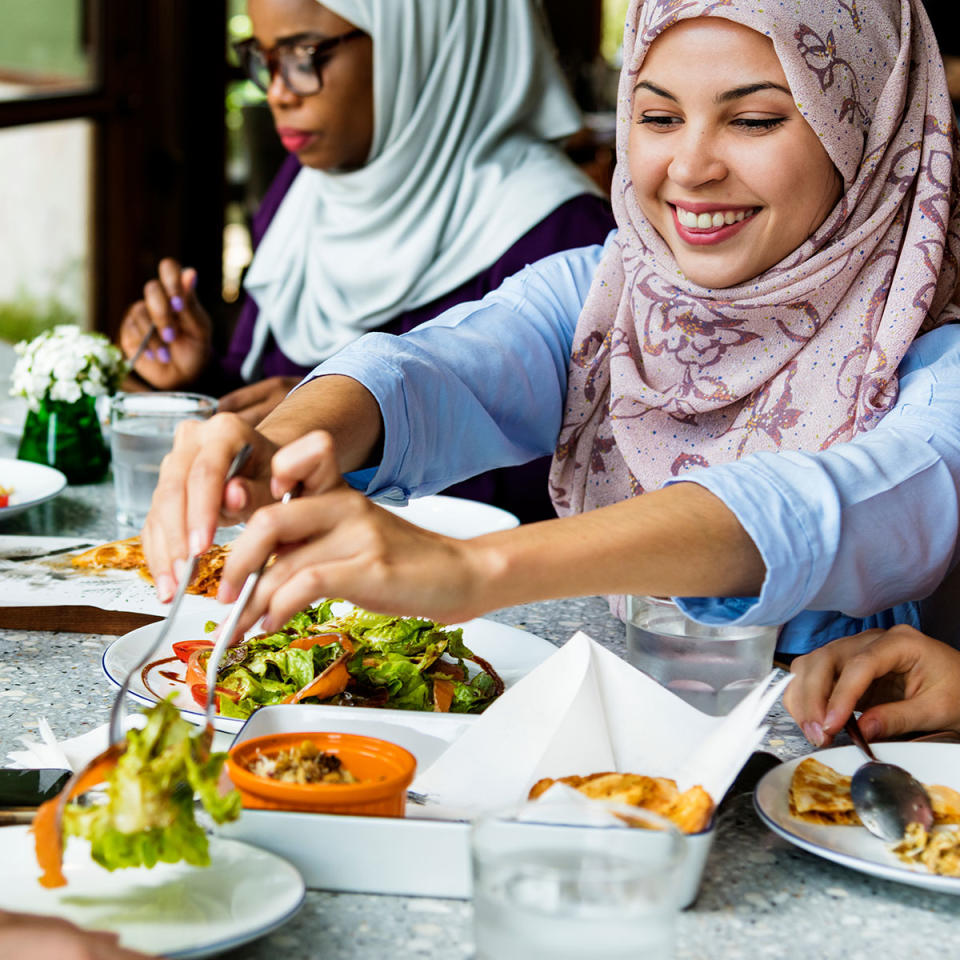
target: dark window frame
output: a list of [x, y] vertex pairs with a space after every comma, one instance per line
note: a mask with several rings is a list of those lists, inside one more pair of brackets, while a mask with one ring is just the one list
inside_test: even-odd
[[225, 180], [224, 98], [226, 81], [226, 0], [84, 0], [87, 35], [91, 40], [93, 82], [78, 92], [42, 94], [0, 102], [0, 128], [85, 118], [93, 122], [90, 251], [91, 320], [94, 327], [114, 337], [127, 306], [142, 295], [143, 284], [155, 275], [158, 260], [169, 255], [198, 270], [200, 296], [217, 321], [220, 313]]

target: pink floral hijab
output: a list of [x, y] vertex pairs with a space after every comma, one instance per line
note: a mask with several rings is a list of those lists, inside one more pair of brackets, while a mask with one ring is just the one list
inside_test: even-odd
[[[730, 461], [757, 450], [820, 450], [875, 426], [897, 399], [897, 366], [919, 332], [960, 317], [960, 308], [949, 303], [957, 280], [960, 251], [957, 150], [952, 108], [934, 34], [918, 0], [843, 0], [826, 4], [779, 0], [632, 0], [628, 11], [618, 109], [618, 146], [612, 198], [619, 231], [603, 257], [575, 331], [565, 415], [551, 474], [551, 494], [560, 515], [585, 511], [652, 490], [693, 468]], [[771, 37], [798, 107], [819, 136], [844, 182], [844, 195], [816, 232], [791, 255], [744, 285], [715, 291], [697, 287], [680, 274], [670, 250], [641, 213], [630, 181], [627, 152], [635, 78], [652, 40], [679, 20], [702, 16], [725, 17]]]

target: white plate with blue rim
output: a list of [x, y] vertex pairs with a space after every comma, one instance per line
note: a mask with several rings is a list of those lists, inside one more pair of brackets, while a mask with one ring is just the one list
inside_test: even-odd
[[[833, 826], [809, 823], [792, 816], [789, 807], [789, 787], [795, 769], [806, 757], [801, 757], [779, 765], [764, 775], [755, 788], [754, 803], [761, 820], [776, 834], [801, 849], [865, 874], [943, 893], [960, 895], [960, 878], [933, 874], [924, 867], [905, 864], [891, 851], [894, 845], [872, 835], [863, 826]], [[960, 743], [889, 742], [873, 745], [879, 760], [900, 765], [923, 783], [930, 785], [938, 784], [960, 790]], [[809, 755], [845, 776], [851, 776], [864, 761], [856, 746], [844, 746], [819, 751]]]
[[432, 495], [410, 500], [405, 506], [394, 506], [384, 503], [378, 504], [413, 524], [442, 535], [460, 539], [466, 539], [519, 526], [519, 520], [514, 514], [487, 503], [443, 495]]
[[24, 826], [0, 829], [0, 902], [6, 910], [60, 917], [86, 929], [117, 933], [123, 946], [146, 953], [185, 960], [215, 956], [270, 933], [293, 916], [303, 901], [306, 886], [296, 867], [275, 854], [240, 841], [211, 836], [209, 867], [196, 867], [183, 863], [158, 863], [155, 867], [106, 870], [91, 859], [87, 842], [71, 837], [63, 857], [67, 886], [51, 889], [40, 886], [32, 836]]
[[16, 459], [0, 458], [0, 487], [10, 491], [8, 505], [0, 508], [0, 522], [28, 508], [47, 501], [57, 496], [67, 486], [67, 480], [63, 473], [49, 466]]

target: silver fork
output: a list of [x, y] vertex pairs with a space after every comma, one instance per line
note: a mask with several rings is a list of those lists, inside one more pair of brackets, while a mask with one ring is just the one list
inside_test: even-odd
[[[191, 553], [185, 564], [169, 613], [142, 658], [128, 674], [116, 696], [111, 709], [109, 736], [110, 743], [115, 744], [124, 738], [123, 724], [126, 697], [133, 679], [154, 656], [169, 633], [188, 586], [194, 577], [198, 556]], [[242, 470], [252, 452], [252, 445], [246, 444], [238, 451], [230, 465], [225, 480], [225, 484]]]
[[[216, 687], [217, 675], [222, 658], [226, 650], [232, 643], [238, 622], [269, 561], [269, 556], [259, 569], [248, 574], [243, 586], [226, 619], [223, 623], [207, 663], [206, 681], [207, 691], [205, 714], [205, 729], [210, 733], [213, 729], [213, 721], [216, 711]], [[293, 490], [287, 491], [280, 500], [282, 504], [288, 503], [299, 491], [299, 486]]]
[[[109, 730], [109, 744], [106, 750], [95, 757], [84, 767], [73, 773], [56, 799], [54, 832], [62, 857], [62, 819], [66, 805], [76, 794], [80, 794], [102, 780], [99, 776], [94, 781], [93, 774], [101, 764], [113, 761], [121, 755], [125, 748], [125, 733], [123, 729], [124, 705], [132, 679], [151, 659], [169, 632], [186, 589], [194, 575], [197, 557], [192, 554], [188, 559], [170, 610], [149, 649], [138, 664], [130, 671], [115, 698], [111, 710]], [[245, 445], [235, 456], [228, 470], [225, 483], [234, 477], [244, 466], [252, 452], [251, 445]]]

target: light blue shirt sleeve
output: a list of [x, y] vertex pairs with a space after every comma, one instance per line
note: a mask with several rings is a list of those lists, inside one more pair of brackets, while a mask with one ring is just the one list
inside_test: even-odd
[[604, 248], [594, 245], [552, 255], [520, 271], [480, 301], [461, 304], [402, 336], [367, 334], [315, 369], [312, 375], [342, 374], [361, 382], [377, 399], [384, 421], [384, 451], [379, 467], [347, 475], [348, 482], [377, 500], [402, 504], [408, 497], [428, 495], [492, 468], [520, 464], [552, 452], [561, 426], [572, 341], [576, 323]]
[[[926, 596], [935, 588], [956, 559], [960, 473], [960, 325], [948, 325], [917, 338], [899, 367], [900, 389], [896, 405], [873, 430], [821, 452], [757, 453], [732, 463], [710, 467], [681, 478], [702, 485], [719, 497], [732, 510], [759, 549], [768, 571], [759, 597], [734, 599], [688, 598], [679, 601], [689, 615], [708, 622], [787, 623], [804, 611], [812, 624], [811, 611], [837, 611], [855, 619]], [[780, 647], [808, 648], [809, 644], [797, 640]]]
[[[898, 403], [874, 430], [820, 452], [761, 453], [685, 475], [674, 482], [695, 482], [712, 491], [731, 509], [757, 546], [768, 569], [759, 598], [679, 598], [680, 605], [695, 619], [713, 623], [785, 624], [779, 649], [796, 653], [859, 629], [915, 621], [915, 601], [931, 593], [957, 556], [960, 474], [960, 325], [949, 325], [918, 338], [901, 362]], [[554, 255], [522, 270], [480, 301], [461, 305], [401, 337], [369, 334], [318, 367], [312, 375], [345, 374], [364, 384], [378, 400], [385, 424], [384, 452], [379, 466], [346, 477], [369, 496], [395, 503], [441, 490], [453, 483], [495, 467], [520, 463], [553, 452], [563, 413], [568, 365], [576, 322], [604, 248], [593, 246]]]

